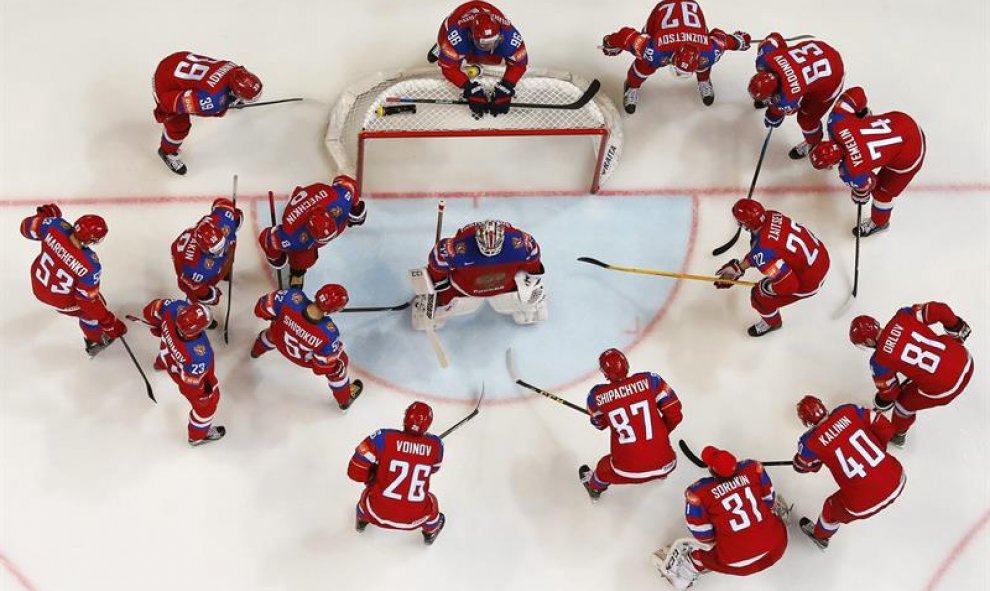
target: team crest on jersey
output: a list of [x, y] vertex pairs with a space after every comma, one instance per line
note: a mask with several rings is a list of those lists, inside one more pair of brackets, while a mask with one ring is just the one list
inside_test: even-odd
[[194, 353], [198, 356], [204, 356], [206, 353], [206, 347], [202, 344], [196, 344], [193, 349]]
[[337, 206], [335, 206], [329, 211], [330, 215], [335, 218], [339, 218], [342, 215], [343, 211], [341, 207]]
[[462, 242], [457, 242], [454, 247], [455, 254], [465, 254], [467, 251], [467, 247], [466, 243]]
[[211, 270], [215, 267], [216, 263], [214, 259], [207, 257], [205, 258], [204, 259], [204, 266], [207, 270]]
[[332, 321], [327, 321], [324, 326], [329, 331], [334, 331], [337, 329]]
[[302, 231], [300, 234], [300, 241], [302, 242], [306, 242], [310, 240], [310, 236], [309, 235], [306, 231]]
[[297, 292], [292, 294], [292, 302], [295, 304], [299, 304], [303, 302], [304, 300], [304, 296], [301, 292]]
[[497, 288], [505, 284], [506, 277], [506, 273], [491, 273], [489, 274], [481, 275], [476, 278], [475, 283], [476, 287], [481, 290], [492, 289]]
[[513, 237], [512, 242], [512, 246], [514, 249], [518, 249], [522, 248], [523, 244], [523, 242], [522, 238], [518, 237]]

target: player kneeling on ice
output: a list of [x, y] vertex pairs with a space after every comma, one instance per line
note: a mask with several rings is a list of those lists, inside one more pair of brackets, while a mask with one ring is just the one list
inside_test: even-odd
[[[495, 116], [508, 113], [516, 86], [527, 69], [528, 55], [522, 36], [498, 8], [484, 1], [472, 0], [459, 6], [443, 21], [438, 34], [438, 41], [429, 52], [427, 58], [430, 63], [438, 62], [444, 77], [455, 86], [461, 89], [473, 115], [478, 119], [488, 112]], [[496, 84], [490, 97], [479, 82], [471, 80], [461, 67], [465, 61], [472, 65], [498, 65], [504, 61], [506, 67], [502, 79]]]
[[729, 452], [708, 445], [702, 452], [702, 459], [709, 468], [710, 476], [698, 480], [685, 491], [687, 527], [695, 538], [682, 538], [654, 553], [654, 564], [675, 589], [686, 590], [700, 575], [711, 571], [738, 576], [754, 574], [772, 566], [783, 556], [788, 542], [786, 524], [790, 509], [781, 496], [776, 493], [769, 476], [760, 463], [754, 460], [739, 461]]
[[853, 233], [865, 237], [887, 230], [893, 207], [893, 200], [903, 192], [923, 165], [926, 149], [924, 133], [915, 120], [905, 113], [894, 111], [876, 115], [871, 115], [864, 89], [855, 86], [841, 95], [828, 119], [827, 127], [830, 139], [815, 146], [810, 155], [811, 164], [820, 171], [838, 165], [840, 178], [852, 189], [852, 200], [858, 204], [866, 204], [872, 195], [873, 200], [870, 218], [862, 220], [861, 225], [853, 229]]
[[164, 125], [158, 154], [172, 172], [181, 175], [187, 174], [187, 168], [180, 158], [179, 151], [182, 143], [191, 130], [191, 116], [212, 117], [223, 117], [232, 105], [255, 101], [262, 92], [262, 84], [259, 78], [244, 68], [230, 61], [215, 59], [182, 51], [170, 55], [159, 63], [153, 77], [153, 93], [156, 103], [154, 114], [156, 121]]
[[624, 50], [630, 52], [637, 58], [629, 68], [625, 82], [623, 104], [627, 113], [634, 114], [638, 101], [638, 92], [643, 83], [659, 68], [670, 66], [677, 77], [696, 76], [700, 95], [704, 105], [708, 106], [714, 103], [714, 90], [710, 79], [711, 69], [726, 51], [747, 51], [751, 43], [751, 35], [740, 30], [730, 34], [717, 28], [709, 32], [702, 12], [697, 3], [678, 0], [662, 0], [652, 11], [642, 33], [630, 27], [625, 27], [603, 38], [602, 51], [607, 56], [617, 56]]
[[588, 396], [587, 405], [593, 427], [600, 430], [611, 429], [610, 453], [600, 459], [594, 470], [583, 464], [579, 469], [579, 478], [592, 500], [596, 501], [611, 484], [637, 484], [665, 478], [677, 467], [676, 455], [669, 441], [669, 435], [682, 420], [681, 404], [672, 388], [657, 374], [650, 372], [640, 372], [629, 376], [629, 361], [622, 352], [614, 348], [604, 351], [599, 358], [599, 368], [609, 383], [594, 386]]
[[97, 256], [90, 247], [100, 243], [108, 233], [107, 225], [102, 217], [95, 215], [84, 215], [71, 224], [62, 218], [60, 208], [53, 203], [37, 207], [36, 215], [25, 218], [20, 225], [20, 233], [29, 240], [41, 241], [41, 252], [32, 263], [31, 269], [33, 293], [38, 300], [65, 315], [79, 318], [79, 326], [83, 333], [86, 352], [91, 358], [103, 350], [114, 340], [127, 332], [126, 325], [107, 309], [100, 291], [102, 268]]
[[255, 305], [255, 315], [262, 319], [272, 321], [270, 327], [260, 332], [251, 350], [251, 358], [257, 358], [273, 349], [278, 349], [284, 356], [297, 365], [310, 369], [317, 375], [326, 376], [332, 394], [341, 410], [347, 410], [360, 395], [363, 389], [361, 380], [350, 381], [348, 374], [349, 361], [338, 329], [329, 314], [339, 311], [347, 305], [349, 299], [345, 287], [335, 284], [327, 284], [318, 290], [314, 301], [309, 300], [301, 289], [278, 290], [262, 296]]
[[801, 436], [793, 464], [795, 470], [800, 473], [817, 472], [823, 464], [829, 469], [839, 487], [838, 491], [826, 499], [817, 523], [803, 516], [800, 521], [801, 530], [823, 550], [828, 547], [830, 539], [842, 524], [871, 517], [893, 503], [903, 490], [906, 480], [903, 468], [896, 458], [886, 453], [887, 444], [895, 432], [893, 426], [883, 415], [853, 404], [842, 404], [828, 413], [821, 400], [813, 396], [805, 396], [797, 405], [798, 418], [809, 430]]
[[160, 350], [153, 367], [159, 371], [167, 370], [169, 376], [177, 385], [181, 394], [188, 400], [192, 407], [188, 420], [188, 443], [193, 446], [221, 439], [226, 433], [225, 427], [211, 425], [220, 399], [220, 391], [215, 372], [213, 350], [205, 331], [211, 320], [207, 309], [203, 306], [183, 300], [155, 299], [144, 308], [143, 317], [152, 334], [160, 338]]
[[[741, 199], [734, 204], [732, 212], [736, 222], [751, 233], [749, 253], [741, 260], [733, 259], [716, 271], [719, 277], [730, 280], [738, 280], [748, 268], [755, 267], [766, 277], [751, 289], [751, 306], [761, 315], [761, 320], [747, 329], [750, 336], [759, 337], [782, 327], [782, 320], [778, 309], [814, 295], [824, 282], [830, 264], [829, 255], [825, 247], [810, 230], [777, 211], [764, 209], [760, 203], [751, 199]], [[726, 289], [733, 287], [731, 283], [715, 282], [716, 289]]]
[[438, 329], [451, 317], [474, 313], [486, 300], [497, 313], [510, 315], [518, 325], [533, 324], [547, 319], [547, 298], [542, 281], [544, 270], [540, 257], [540, 248], [532, 236], [502, 221], [488, 220], [463, 226], [454, 237], [440, 240], [431, 252], [427, 269], [411, 269], [410, 275], [415, 293], [412, 310], [412, 323], [414, 330]]
[[[217, 285], [228, 276], [233, 261], [236, 244], [236, 233], [243, 219], [243, 212], [228, 198], [219, 198], [214, 201], [209, 215], [205, 216], [194, 226], [183, 231], [171, 246], [172, 261], [176, 272], [179, 289], [184, 292], [188, 300], [213, 307], [219, 303], [221, 292]], [[217, 324], [214, 319], [208, 328], [215, 328]]]
[[357, 505], [355, 526], [358, 532], [363, 532], [369, 523], [387, 529], [412, 530], [421, 529], [424, 541], [428, 545], [433, 543], [445, 525], [445, 515], [440, 512], [437, 499], [429, 490], [431, 476], [440, 469], [444, 451], [443, 443], [439, 437], [427, 432], [434, 418], [430, 405], [418, 401], [411, 404], [405, 411], [402, 431], [391, 429], [380, 429], [362, 441], [356, 449], [348, 466], [347, 474], [350, 479], [364, 484], [365, 488]]
[[[963, 344], [971, 332], [969, 325], [946, 304], [939, 302], [929, 302], [900, 309], [882, 329], [876, 319], [865, 315], [854, 318], [850, 325], [850, 340], [856, 345], [875, 350], [870, 359], [870, 367], [877, 390], [873, 408], [880, 413], [893, 409], [894, 434], [890, 442], [898, 446], [904, 446], [907, 432], [915, 421], [917, 411], [948, 405], [965, 390], [974, 372], [973, 358]], [[938, 334], [930, 327], [935, 324], [941, 324], [945, 334]], [[907, 378], [902, 382], [898, 374]]]
[[296, 187], [282, 215], [281, 224], [263, 230], [259, 237], [259, 243], [270, 265], [276, 268], [282, 268], [288, 263], [290, 270], [289, 286], [302, 289], [306, 271], [314, 265], [318, 258], [318, 250], [343, 233], [347, 228], [362, 225], [366, 219], [366, 205], [356, 193], [356, 180], [344, 174], [335, 178], [330, 185], [317, 183], [304, 187]]

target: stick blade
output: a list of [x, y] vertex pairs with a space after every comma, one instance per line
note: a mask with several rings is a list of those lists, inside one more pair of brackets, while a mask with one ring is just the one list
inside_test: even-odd
[[683, 454], [687, 459], [698, 467], [703, 468], [707, 468], [707, 465], [697, 456], [693, 452], [687, 445], [683, 439], [678, 440], [678, 446]]
[[736, 231], [733, 237], [727, 242], [721, 246], [715, 248], [712, 252], [712, 256], [719, 256], [723, 254], [733, 247], [737, 242], [741, 234], [741, 226], [739, 226]]
[[582, 257], [577, 258], [577, 261], [590, 264], [604, 268], [609, 268], [609, 265], [597, 259], [590, 257], [586, 257], [582, 256]]
[[601, 85], [600, 81], [598, 79], [594, 79], [589, 85], [585, 92], [574, 105], [573, 108], [578, 109], [583, 107], [594, 98], [600, 89]]

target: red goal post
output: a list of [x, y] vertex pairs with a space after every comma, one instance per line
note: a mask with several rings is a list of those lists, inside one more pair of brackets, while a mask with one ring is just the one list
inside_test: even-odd
[[[368, 141], [395, 138], [494, 137], [519, 136], [586, 136], [591, 138], [595, 151], [595, 167], [591, 174], [590, 192], [595, 194], [615, 169], [621, 152], [622, 140], [621, 118], [613, 102], [601, 92], [580, 109], [563, 109], [512, 108], [507, 115], [474, 119], [466, 105], [418, 104], [415, 112], [380, 116], [379, 108], [404, 103], [386, 102], [388, 97], [408, 97], [420, 99], [461, 100], [461, 90], [450, 84], [435, 67], [423, 67], [373, 75], [345, 89], [331, 111], [325, 141], [336, 174], [348, 174], [357, 178], [359, 191], [364, 181], [365, 147]], [[572, 103], [581, 96], [591, 83], [566, 71], [530, 68], [516, 87], [515, 101], [548, 104]], [[502, 67], [486, 67], [477, 79], [490, 91], [504, 71]]]

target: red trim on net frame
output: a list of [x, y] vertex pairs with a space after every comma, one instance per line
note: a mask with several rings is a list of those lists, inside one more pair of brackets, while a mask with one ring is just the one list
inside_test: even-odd
[[365, 157], [365, 141], [373, 139], [455, 138], [474, 137], [509, 137], [532, 136], [601, 136], [596, 160], [596, 164], [589, 192], [595, 195], [599, 191], [602, 166], [605, 154], [605, 149], [610, 133], [606, 127], [583, 127], [579, 128], [549, 129], [545, 128], [472, 129], [460, 130], [407, 130], [385, 131], [361, 131], [358, 135], [356, 173], [358, 195], [363, 195], [363, 173]]

